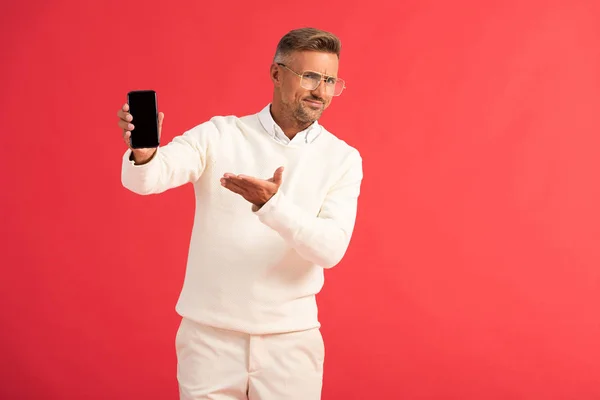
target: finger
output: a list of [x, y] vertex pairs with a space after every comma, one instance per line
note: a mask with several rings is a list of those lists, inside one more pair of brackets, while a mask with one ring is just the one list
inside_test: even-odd
[[117, 113], [117, 115], [121, 120], [129, 122], [130, 121], [132, 121], [132, 115], [128, 113], [123, 111], [124, 110], [119, 110]]
[[243, 189], [248, 189], [249, 185], [245, 184], [245, 182], [234, 176], [229, 176], [231, 177], [223, 177], [221, 180], [222, 183], [227, 183], [233, 185], [234, 185]]
[[126, 114], [129, 110], [129, 105], [126, 103], [125, 103], [122, 108], [122, 109]]
[[131, 142], [130, 138], [131, 136], [131, 132], [127, 131], [126, 131], [124, 135], [124, 140], [126, 144], [127, 144], [130, 149], [131, 147]]
[[221, 182], [222, 186], [238, 194], [242, 195], [246, 193], [246, 189], [243, 187], [237, 184], [230, 179], [221, 178]]
[[158, 127], [159, 137], [161, 132], [162, 126], [162, 125], [164, 118], [164, 114], [165, 113], [159, 112], [158, 117]]
[[256, 186], [261, 187], [265, 187], [268, 182], [264, 180], [260, 179], [250, 176], [243, 175], [239, 175], [235, 178], [231, 179], [236, 179], [239, 184]]
[[120, 122], [119, 120], [119, 127], [124, 130], [128, 130], [130, 131], [134, 129], [135, 128], [134, 125], [126, 121], [121, 120]]
[[274, 174], [273, 179], [273, 183], [274, 183], [279, 186], [281, 185], [284, 168], [282, 165], [281, 167], [277, 168], [277, 169]]
[[[259, 179], [249, 177], [245, 179], [240, 175], [236, 176], [237, 175], [225, 174], [228, 175], [226, 179], [240, 187], [244, 188], [247, 190], [254, 190], [264, 187], [264, 183]], [[255, 181], [253, 183], [252, 179]]]

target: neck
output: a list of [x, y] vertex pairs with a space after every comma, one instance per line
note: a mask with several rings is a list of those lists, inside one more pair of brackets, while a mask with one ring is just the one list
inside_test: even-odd
[[296, 119], [291, 115], [286, 115], [285, 111], [277, 104], [274, 101], [271, 105], [270, 110], [272, 116], [274, 120], [284, 133], [290, 140], [294, 138], [298, 133], [308, 128], [313, 122], [302, 123]]

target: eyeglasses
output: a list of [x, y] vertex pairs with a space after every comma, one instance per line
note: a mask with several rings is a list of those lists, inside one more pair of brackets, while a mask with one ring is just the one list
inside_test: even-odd
[[317, 89], [322, 81], [325, 81], [325, 85], [326, 93], [331, 96], [339, 96], [346, 87], [343, 79], [327, 76], [317, 72], [311, 71], [304, 71], [302, 74], [298, 73], [282, 63], [276, 63], [279, 65], [287, 69], [301, 78], [300, 86], [310, 91]]

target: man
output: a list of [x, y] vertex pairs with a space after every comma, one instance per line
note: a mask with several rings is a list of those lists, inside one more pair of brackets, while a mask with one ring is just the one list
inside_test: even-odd
[[[335, 266], [346, 252], [354, 227], [362, 175], [362, 160], [359, 152], [326, 130], [318, 121], [323, 112], [345, 87], [344, 81], [337, 77], [341, 43], [334, 34], [311, 28], [292, 30], [280, 40], [269, 72], [274, 88], [272, 102], [257, 114], [240, 117], [216, 116], [175, 138], [168, 144], [155, 149], [128, 149], [123, 157], [122, 184], [130, 190], [141, 195], [155, 194], [189, 183], [195, 187], [196, 210], [184, 283], [176, 309], [183, 318], [176, 337], [180, 399], [210, 399], [313, 400], [321, 397], [324, 349], [315, 297], [324, 284], [324, 269]], [[130, 115], [126, 103], [118, 114], [126, 143], [135, 127], [135, 116]], [[159, 127], [165, 116], [159, 113]]]

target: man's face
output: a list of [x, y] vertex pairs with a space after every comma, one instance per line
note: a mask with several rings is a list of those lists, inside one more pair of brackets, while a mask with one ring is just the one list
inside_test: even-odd
[[[337, 77], [339, 61], [337, 55], [333, 54], [310, 51], [294, 52], [285, 63], [285, 66], [279, 65], [279, 90], [283, 107], [287, 116], [295, 119], [300, 125], [307, 125], [319, 119], [324, 111], [330, 104], [333, 96], [327, 93], [325, 81], [321, 81], [318, 87], [312, 90], [303, 87], [301, 77], [295, 74], [302, 74], [308, 71], [316, 72], [328, 77]], [[304, 79], [305, 87], [310, 80]]]

